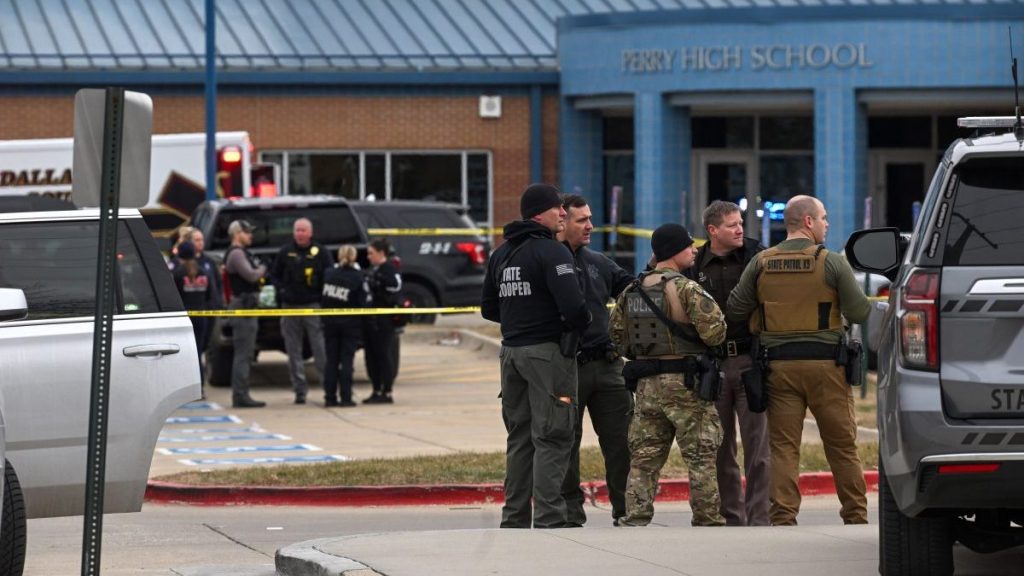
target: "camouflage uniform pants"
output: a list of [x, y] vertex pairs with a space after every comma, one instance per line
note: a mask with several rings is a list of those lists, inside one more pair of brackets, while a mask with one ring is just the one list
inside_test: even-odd
[[626, 514], [621, 523], [634, 526], [647, 525], [653, 517], [655, 497], [661, 470], [667, 459], [674, 438], [677, 442], [684, 462], [689, 470], [690, 490], [690, 503], [693, 514], [692, 522], [693, 526], [720, 526], [726, 524], [720, 512], [720, 499], [716, 477], [716, 465], [717, 453], [722, 440], [722, 429], [713, 403], [699, 400], [693, 391], [685, 387], [683, 374], [662, 374], [639, 379], [635, 403], [635, 409], [628, 436], [632, 457], [625, 498]]

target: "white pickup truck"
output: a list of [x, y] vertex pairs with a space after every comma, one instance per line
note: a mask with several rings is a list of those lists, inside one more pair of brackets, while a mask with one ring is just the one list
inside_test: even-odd
[[[3, 498], [0, 519], [0, 576], [21, 575], [25, 551], [26, 518], [81, 515], [85, 510], [85, 485], [89, 430], [99, 210], [0, 214], [0, 387], [0, 461], [4, 462]], [[141, 507], [154, 448], [164, 421], [176, 408], [201, 396], [199, 365], [193, 330], [163, 259], [138, 210], [121, 210], [118, 224], [115, 313], [113, 325], [104, 504], [105, 513], [139, 511]]]

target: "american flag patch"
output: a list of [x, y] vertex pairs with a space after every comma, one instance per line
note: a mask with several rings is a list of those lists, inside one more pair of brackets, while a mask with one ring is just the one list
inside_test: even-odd
[[574, 273], [573, 264], [558, 264], [555, 269], [557, 275], [561, 275], [572, 274]]

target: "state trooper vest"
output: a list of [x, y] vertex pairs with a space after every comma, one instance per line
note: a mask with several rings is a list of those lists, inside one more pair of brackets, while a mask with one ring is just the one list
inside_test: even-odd
[[[651, 273], [641, 275], [637, 283], [630, 288], [626, 295], [625, 301], [626, 309], [625, 313], [629, 355], [634, 359], [641, 358], [694, 355], [706, 352], [708, 348], [699, 342], [699, 337], [674, 290], [669, 290], [670, 295], [666, 295], [666, 287], [677, 280], [690, 281], [677, 272], [653, 272], [663, 276], [653, 286], [644, 286], [643, 282]], [[643, 290], [647, 295], [664, 313], [670, 319], [693, 332], [694, 342], [676, 335], [661, 321], [655, 312], [651, 310], [638, 291]], [[665, 301], [667, 297], [673, 299], [672, 305]]]
[[[231, 290], [231, 294], [237, 295], [260, 292], [260, 282], [249, 282], [237, 273], [227, 272], [227, 277]], [[242, 249], [237, 246], [232, 246], [224, 253], [224, 262], [227, 262], [228, 257], [232, 250], [241, 250], [249, 262], [255, 269], [256, 263], [252, 254], [247, 250]]]
[[751, 316], [750, 325], [752, 334], [793, 335], [842, 328], [838, 292], [825, 282], [825, 262], [828, 251], [822, 246], [811, 246], [805, 249], [784, 251], [776, 247], [767, 249], [760, 254], [761, 268], [757, 280], [757, 295], [759, 310]]

